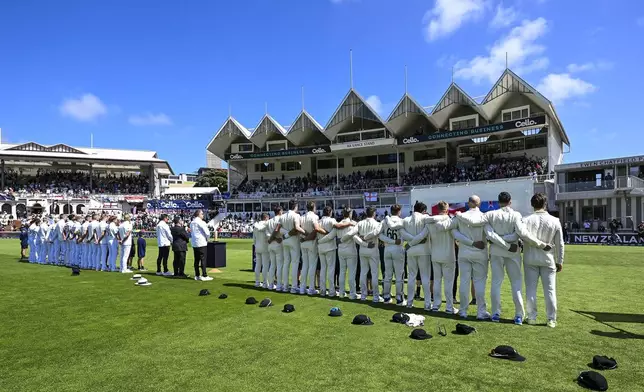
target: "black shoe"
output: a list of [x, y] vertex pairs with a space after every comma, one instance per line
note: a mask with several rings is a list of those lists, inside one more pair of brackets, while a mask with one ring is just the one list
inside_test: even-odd
[[476, 305], [476, 299], [473, 299], [470, 303], [470, 305]]

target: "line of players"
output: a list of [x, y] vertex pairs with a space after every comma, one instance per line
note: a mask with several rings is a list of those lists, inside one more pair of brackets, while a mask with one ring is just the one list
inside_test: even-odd
[[[346, 275], [348, 271], [349, 298], [357, 299], [355, 279], [359, 253], [361, 300], [367, 300], [367, 279], [370, 270], [374, 302], [391, 302], [392, 280], [395, 276], [395, 304], [413, 307], [415, 288], [413, 284], [408, 284], [405, 302], [403, 289], [406, 252], [408, 276], [415, 277], [419, 272], [425, 296], [424, 310], [439, 311], [441, 307], [443, 281], [446, 300], [445, 312], [466, 318], [470, 299], [470, 280], [474, 286], [478, 319], [499, 322], [501, 318], [500, 290], [506, 271], [510, 280], [515, 311], [514, 324], [521, 325], [525, 317], [522, 290], [523, 286], [522, 267], [525, 274], [528, 324], [536, 324], [536, 289], [540, 277], [543, 285], [548, 326], [554, 328], [556, 324], [556, 273], [562, 270], [564, 247], [562, 230], [559, 220], [546, 212], [547, 200], [545, 194], [535, 194], [530, 201], [535, 213], [525, 218], [511, 208], [511, 195], [503, 191], [498, 198], [500, 209], [484, 213], [479, 210], [480, 198], [474, 194], [468, 201], [469, 211], [450, 217], [448, 202], [438, 202], [440, 214], [429, 216], [425, 203], [415, 203], [413, 215], [404, 219], [400, 218], [401, 206], [392, 206], [390, 215], [381, 222], [375, 220], [375, 208], [366, 208], [366, 219], [357, 222], [351, 221], [351, 210], [344, 210], [342, 221], [335, 221], [331, 207], [325, 207], [321, 219], [317, 215], [314, 202], [307, 203], [307, 212], [301, 217], [297, 210], [297, 202], [289, 201], [289, 211], [284, 214], [280, 206], [274, 210], [275, 216], [270, 219], [266, 213], [254, 226], [254, 241], [257, 258], [255, 279], [263, 278], [261, 285], [269, 290], [314, 295], [316, 266], [319, 258], [321, 264], [319, 281], [322, 295], [345, 297]], [[454, 242], [459, 243], [460, 309], [454, 308], [452, 292], [456, 262]], [[378, 283], [380, 260], [378, 240], [385, 244], [384, 258], [383, 296], [380, 296]], [[491, 296], [492, 314], [487, 311], [485, 292], [490, 264], [492, 272]], [[339, 263], [339, 293], [333, 283], [336, 263], [336, 249]], [[433, 296], [429, 295], [432, 268], [434, 277]], [[520, 238], [523, 242], [523, 262], [520, 250]]]
[[[62, 215], [50, 225], [47, 219], [34, 218], [30, 223], [28, 231], [29, 253], [29, 262], [34, 263], [70, 266], [78, 266], [83, 269], [89, 269], [101, 271], [133, 273], [127, 266], [127, 262], [132, 244], [132, 227], [129, 214], [125, 214], [122, 221], [113, 216], [95, 214], [85, 216], [72, 214], [68, 216]], [[116, 263], [119, 251], [119, 244], [121, 249], [120, 268], [117, 268]]]

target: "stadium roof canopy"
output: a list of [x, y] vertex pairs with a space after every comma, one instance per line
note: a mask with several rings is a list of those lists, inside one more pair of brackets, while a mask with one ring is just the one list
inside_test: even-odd
[[250, 137], [250, 140], [259, 147], [264, 147], [267, 141], [278, 140], [287, 140], [286, 135], [288, 134], [285, 128], [269, 115], [265, 114], [262, 118]]
[[325, 127], [324, 134], [332, 141], [338, 134], [346, 132], [382, 128], [387, 128], [385, 123], [376, 112], [354, 89], [350, 89], [341, 103]]
[[219, 157], [223, 157], [226, 150], [234, 143], [245, 143], [249, 141], [251, 136], [250, 132], [234, 118], [231, 115], [223, 124], [207, 146], [207, 150]]
[[289, 128], [287, 132], [287, 138], [294, 144], [298, 146], [304, 146], [324, 144], [329, 144], [329, 139], [323, 134], [323, 128], [306, 110], [302, 110], [296, 119]]
[[388, 127], [394, 135], [399, 136], [406, 131], [419, 120], [425, 119], [434, 128], [433, 131], [437, 128], [433, 120], [421, 106], [407, 93], [405, 93], [390, 115], [386, 122]]
[[53, 162], [60, 161], [65, 162], [84, 163], [88, 163], [107, 165], [133, 165], [144, 167], [148, 165], [152, 165], [162, 173], [166, 172], [169, 174], [173, 173], [172, 169], [167, 161], [159, 159], [157, 153], [153, 151], [135, 150], [124, 150], [80, 147], [72, 147], [65, 144], [59, 144], [48, 146], [33, 142], [29, 142], [21, 144], [0, 144], [0, 159], [7, 161], [16, 161]]
[[570, 146], [570, 141], [556, 112], [551, 102], [529, 84], [509, 69], [506, 69], [483, 100], [481, 106], [488, 114], [489, 118], [493, 118], [501, 112], [504, 108], [503, 106], [514, 93], [522, 94], [530, 99], [538, 106], [544, 109], [549, 116], [556, 122], [561, 134], [564, 143]]
[[485, 112], [476, 101], [472, 98], [454, 82], [452, 82], [438, 103], [433, 109], [431, 114], [437, 126], [441, 128], [446, 126], [449, 119], [453, 117], [454, 111], [460, 106], [470, 107], [484, 119], [489, 121], [487, 114]]

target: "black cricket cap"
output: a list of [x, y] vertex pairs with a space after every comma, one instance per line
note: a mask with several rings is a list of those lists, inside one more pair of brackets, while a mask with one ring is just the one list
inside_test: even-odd
[[259, 307], [268, 307], [273, 305], [272, 302], [269, 298], [264, 298], [260, 303]]
[[410, 319], [408, 315], [403, 313], [395, 313], [392, 317], [391, 322], [402, 324], [406, 324]]
[[609, 370], [617, 368], [617, 362], [614, 358], [610, 358], [606, 356], [597, 355], [593, 357], [592, 363], [588, 366], [597, 370]]
[[526, 360], [526, 358], [522, 356], [511, 346], [502, 345], [498, 346], [492, 350], [489, 355], [494, 358], [511, 360], [512, 361], [517, 361], [522, 362]]
[[74, 266], [70, 269], [72, 269], [72, 276], [75, 276], [80, 275], [80, 268], [78, 266]]
[[424, 329], [415, 329], [410, 333], [410, 338], [417, 340], [422, 340], [431, 339], [433, 335], [428, 334]]
[[291, 304], [285, 304], [282, 312], [285, 313], [290, 313], [295, 311], [295, 307]]
[[456, 325], [454, 333], [456, 334], [463, 335], [468, 335], [472, 333], [476, 332], [476, 328], [469, 326], [465, 324], [458, 323]]
[[248, 297], [245, 302], [245, 304], [250, 305], [252, 305], [257, 304], [257, 300], [253, 297]]
[[342, 312], [340, 308], [338, 307], [332, 307], [330, 310], [329, 316], [334, 317], [338, 317], [342, 316]]
[[357, 325], [373, 325], [373, 323], [369, 317], [365, 315], [360, 314], [355, 316], [352, 322], [352, 324]]
[[208, 289], [202, 289], [201, 291], [200, 289], [199, 296], [206, 296], [210, 295], [210, 293]]
[[224, 299], [228, 298], [227, 294], [223, 293], [221, 294], [220, 294], [218, 298], [220, 299]]
[[596, 391], [606, 391], [608, 388], [608, 384], [606, 378], [602, 375], [594, 371], [584, 371], [578, 376], [577, 381], [579, 385], [588, 389]]

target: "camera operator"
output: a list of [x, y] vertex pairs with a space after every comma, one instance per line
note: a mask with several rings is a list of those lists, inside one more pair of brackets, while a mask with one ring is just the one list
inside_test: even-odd
[[609, 227], [611, 235], [610, 238], [609, 243], [613, 244], [617, 242], [621, 242], [621, 240], [617, 234], [618, 229], [623, 227], [621, 223], [621, 222], [616, 219], [614, 219], [609, 223]]

